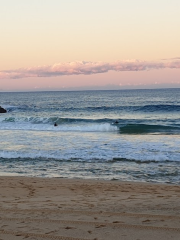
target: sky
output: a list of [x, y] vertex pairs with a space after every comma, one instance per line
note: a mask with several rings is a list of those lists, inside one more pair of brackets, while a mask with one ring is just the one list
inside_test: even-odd
[[0, 91], [25, 91], [58, 90], [111, 89], [134, 88], [180, 87], [180, 0], [153, 0], [149, 1], [141, 0], [40, 0], [0, 0]]

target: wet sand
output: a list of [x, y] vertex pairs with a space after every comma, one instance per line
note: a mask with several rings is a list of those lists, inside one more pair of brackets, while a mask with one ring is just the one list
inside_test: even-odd
[[150, 240], [166, 240], [170, 239], [176, 240], [180, 239], [180, 186], [161, 184], [137, 183], [130, 182], [87, 180], [75, 180], [55, 178], [47, 179], [48, 178], [6, 177], [0, 177], [0, 240], [19, 240], [23, 239], [36, 240], [48, 239], [71, 240]]

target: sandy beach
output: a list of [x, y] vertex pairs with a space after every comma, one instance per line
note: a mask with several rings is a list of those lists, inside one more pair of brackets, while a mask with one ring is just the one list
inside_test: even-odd
[[77, 240], [117, 240], [121, 239], [128, 240], [140, 240], [161, 239], [165, 240], [172, 239], [176, 240], [180, 239], [180, 186], [173, 185], [141, 183], [111, 181], [81, 180], [54, 178], [39, 178], [13, 177], [0, 177], [0, 240], [42, 239]]

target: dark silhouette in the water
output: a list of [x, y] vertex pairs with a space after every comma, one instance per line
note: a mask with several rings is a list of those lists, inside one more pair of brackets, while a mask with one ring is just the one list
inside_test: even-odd
[[0, 113], [6, 113], [8, 111], [0, 106]]
[[59, 125], [55, 122], [54, 125], [55, 127]]
[[115, 124], [118, 124], [119, 122], [117, 120], [113, 123]]

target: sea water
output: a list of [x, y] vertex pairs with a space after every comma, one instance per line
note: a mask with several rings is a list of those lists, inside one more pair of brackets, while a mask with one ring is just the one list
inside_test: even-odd
[[[0, 114], [0, 175], [10, 175], [48, 177], [78, 178], [152, 182], [171, 183], [180, 184], [180, 89], [157, 89], [155, 90], [129, 90], [107, 91], [31, 92], [0, 92], [0, 105], [6, 109], [8, 113]], [[54, 126], [55, 121], [58, 126]]]

